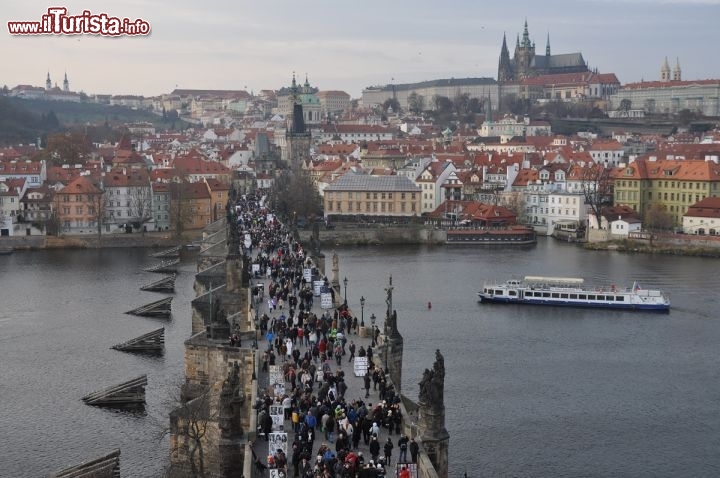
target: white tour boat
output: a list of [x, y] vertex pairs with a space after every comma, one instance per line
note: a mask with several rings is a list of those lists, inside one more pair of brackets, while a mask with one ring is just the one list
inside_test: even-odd
[[562, 306], [575, 307], [657, 311], [664, 312], [669, 311], [670, 301], [667, 295], [659, 290], [642, 289], [636, 281], [631, 288], [617, 288], [614, 284], [608, 287], [586, 287], [582, 278], [526, 276], [523, 280], [509, 280], [504, 283], [486, 283], [478, 293], [480, 302]]

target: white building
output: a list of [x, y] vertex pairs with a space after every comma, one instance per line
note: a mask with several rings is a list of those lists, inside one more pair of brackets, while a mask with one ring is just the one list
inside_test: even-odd
[[622, 100], [629, 100], [632, 109], [642, 109], [647, 113], [674, 114], [684, 109], [714, 117], [720, 116], [720, 79], [711, 79], [707, 80], [681, 81], [652, 81], [626, 84], [614, 95], [610, 97], [608, 110], [619, 110]]
[[457, 95], [466, 94], [471, 98], [477, 98], [483, 100], [489, 99], [494, 105], [498, 105], [498, 83], [492, 78], [449, 78], [406, 84], [392, 84], [365, 88], [362, 93], [362, 105], [368, 107], [381, 105], [389, 99], [395, 98], [403, 109], [409, 109], [408, 98], [412, 93], [424, 97], [424, 109], [432, 109], [432, 97], [437, 96], [443, 96], [453, 100]]
[[432, 212], [446, 199], [443, 192], [443, 184], [458, 178], [452, 174], [457, 170], [452, 161], [440, 161], [435, 159], [428, 164], [414, 181], [421, 191], [421, 213]]
[[498, 137], [533, 136], [548, 136], [552, 135], [550, 123], [543, 121], [531, 121], [529, 117], [519, 119], [512, 116], [507, 116], [497, 121], [484, 121], [478, 130], [478, 135], [482, 137]]

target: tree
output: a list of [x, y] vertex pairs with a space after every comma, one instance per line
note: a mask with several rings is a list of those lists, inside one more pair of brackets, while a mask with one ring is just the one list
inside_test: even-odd
[[688, 109], [683, 109], [678, 112], [676, 116], [677, 120], [679, 124], [686, 127], [690, 125], [691, 122], [697, 119], [697, 114]]
[[294, 171], [287, 170], [283, 171], [275, 180], [274, 185], [271, 191], [271, 197], [274, 203], [274, 209], [281, 217], [290, 218], [318, 216], [322, 214], [322, 201], [315, 184], [312, 178], [306, 170], [299, 169]]
[[85, 132], [81, 130], [75, 130], [64, 133], [53, 134], [48, 136], [46, 150], [53, 161], [57, 164], [69, 164], [84, 163], [92, 149], [92, 145], [89, 140]]
[[145, 229], [144, 225], [153, 218], [152, 203], [152, 191], [149, 183], [142, 185], [138, 185], [130, 187], [128, 196], [130, 203], [129, 211], [133, 219], [133, 226], [137, 229], [141, 230], [144, 235]]
[[527, 221], [526, 204], [524, 196], [521, 192], [512, 192], [501, 194], [502, 205], [516, 214], [516, 223], [521, 224], [525, 224]]
[[97, 229], [98, 240], [100, 240], [102, 233], [102, 228], [107, 218], [107, 200], [105, 193], [101, 189], [99, 193], [89, 194], [90, 201], [88, 206], [89, 208], [89, 215], [92, 217]]
[[625, 117], [629, 116], [629, 111], [630, 111], [632, 107], [632, 103], [630, 99], [625, 98], [625, 99], [620, 100], [619, 111], [622, 112], [622, 116], [626, 116]]
[[424, 96], [420, 95], [413, 91], [408, 97], [408, 106], [410, 111], [414, 114], [419, 114], [424, 111], [425, 105], [425, 101]]
[[644, 227], [651, 231], [672, 230], [674, 223], [673, 217], [668, 213], [665, 205], [657, 202], [649, 205], [644, 216]]
[[399, 113], [401, 109], [398, 100], [395, 98], [388, 98], [383, 104], [383, 111], [387, 112], [391, 107], [394, 113]]
[[466, 116], [469, 112], [469, 106], [470, 98], [468, 93], [462, 93], [458, 92], [455, 96], [453, 100], [453, 106], [455, 113], [459, 116]]
[[601, 224], [602, 207], [612, 204], [613, 186], [611, 175], [611, 169], [601, 164], [592, 163], [584, 166], [576, 165], [572, 166], [582, 168], [580, 176], [581, 180], [581, 188], [583, 193], [585, 204], [589, 207], [591, 215], [595, 216], [598, 226]]
[[169, 426], [165, 425], [160, 426], [160, 437], [170, 435], [171, 468], [166, 476], [173, 476], [206, 477], [205, 446], [207, 435], [217, 421], [217, 410], [212, 403], [213, 396], [210, 386], [193, 392], [193, 397], [187, 397], [183, 386], [178, 386], [174, 391], [175, 396], [171, 396], [167, 405], [171, 408]]
[[530, 101], [527, 99], [521, 98], [514, 94], [508, 94], [501, 97], [499, 111], [502, 113], [510, 113], [516, 115], [527, 115], [530, 111]]

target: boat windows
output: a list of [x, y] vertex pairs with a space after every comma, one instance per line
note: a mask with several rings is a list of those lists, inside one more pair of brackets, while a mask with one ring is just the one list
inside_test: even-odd
[[596, 300], [596, 295], [588, 295], [588, 300]]
[[550, 293], [548, 292], [543, 292], [541, 297], [548, 298], [550, 297]]
[[509, 290], [511, 291], [508, 291], [508, 295], [511, 296], [517, 296], [517, 291], [513, 290]]
[[570, 294], [569, 298], [572, 299], [578, 299], [578, 294]]
[[623, 301], [625, 300], [625, 296], [621, 296], [623, 295], [619, 296], [616, 296], [615, 300], [618, 301]]
[[560, 293], [560, 298], [564, 299], [568, 299], [568, 297], [569, 297], [567, 293], [562, 293], [561, 295]]
[[552, 293], [551, 297], [556, 299], [559, 298], [559, 293]]
[[581, 300], [585, 300], [587, 299], [587, 295], [585, 294], [579, 294], [578, 298]]
[[503, 295], [503, 291], [501, 290], [495, 290], [494, 293], [496, 295]]

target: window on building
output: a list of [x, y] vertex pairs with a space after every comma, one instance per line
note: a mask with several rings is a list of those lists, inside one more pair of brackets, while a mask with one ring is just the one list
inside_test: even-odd
[[341, 201], [337, 201], [336, 204], [337, 213], [338, 212], [342, 212], [341, 203]]

